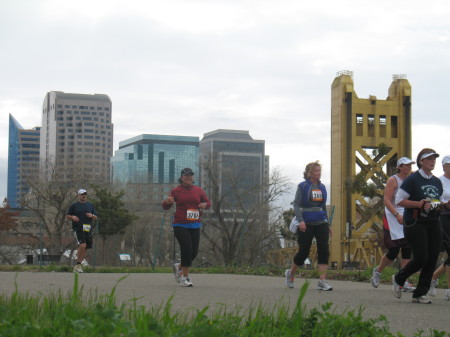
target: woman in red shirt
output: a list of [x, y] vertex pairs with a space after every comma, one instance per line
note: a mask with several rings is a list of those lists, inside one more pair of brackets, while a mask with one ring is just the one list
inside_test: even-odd
[[172, 226], [173, 226], [174, 234], [180, 246], [181, 256], [181, 263], [175, 263], [173, 267], [176, 281], [186, 287], [192, 287], [193, 285], [189, 275], [189, 268], [197, 255], [198, 251], [200, 236], [202, 210], [210, 208], [211, 204], [203, 189], [195, 185], [193, 180], [194, 172], [189, 168], [184, 168], [181, 172], [179, 180], [180, 185], [172, 189], [168, 197], [163, 201], [162, 205], [163, 209], [168, 210], [175, 203], [176, 209]]

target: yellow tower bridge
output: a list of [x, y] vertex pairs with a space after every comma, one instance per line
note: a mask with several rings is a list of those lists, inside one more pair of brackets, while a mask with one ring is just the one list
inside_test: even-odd
[[[330, 254], [331, 265], [336, 269], [352, 265], [362, 267], [377, 263], [383, 252], [379, 241], [373, 239], [371, 229], [376, 223], [381, 224], [380, 213], [375, 211], [383, 209], [383, 199], [379, 197], [384, 189], [384, 185], [388, 177], [396, 172], [396, 161], [403, 156], [411, 157], [411, 87], [405, 75], [394, 75], [385, 100], [380, 100], [373, 96], [366, 98], [359, 98], [354, 90], [353, 73], [349, 71], [342, 71], [337, 74], [331, 86], [331, 186], [330, 201], [334, 208]], [[284, 265], [287, 254], [291, 253], [289, 262], [292, 258], [295, 247], [269, 252], [269, 259], [272, 263]], [[378, 197], [368, 197], [354, 186], [369, 186], [378, 193]], [[309, 257], [313, 257], [313, 249]]]

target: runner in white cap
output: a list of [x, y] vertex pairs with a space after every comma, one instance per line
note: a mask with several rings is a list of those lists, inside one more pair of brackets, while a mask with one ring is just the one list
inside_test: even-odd
[[[444, 209], [441, 210], [440, 220], [442, 228], [443, 233], [442, 248], [442, 252], [444, 249], [447, 253], [447, 259], [439, 267], [434, 273], [432, 279], [430, 289], [428, 293], [429, 296], [436, 296], [436, 287], [438, 282], [438, 278], [444, 273], [447, 273], [447, 289], [445, 293], [445, 299], [450, 301], [450, 210], [446, 208], [444, 204]], [[442, 162], [444, 173], [439, 179], [442, 181], [444, 191], [441, 197], [441, 202], [447, 203], [450, 199], [450, 155], [446, 155], [448, 156], [443, 157]]]
[[405, 267], [400, 269], [398, 273], [392, 276], [392, 291], [394, 296], [398, 298], [402, 297], [402, 288], [405, 281], [413, 274], [420, 271], [419, 280], [412, 296], [412, 303], [429, 304], [433, 302], [426, 296], [429, 290], [433, 274], [440, 251], [440, 243], [442, 239], [442, 232], [439, 218], [440, 212], [444, 207], [449, 210], [450, 202], [442, 203], [440, 199], [443, 193], [442, 181], [431, 173], [435, 167], [436, 159], [440, 155], [430, 148], [424, 148], [419, 153], [416, 160], [419, 170], [410, 175], [405, 179], [396, 195], [395, 203], [404, 207], [404, 235], [411, 247], [413, 257]]
[[[410, 174], [412, 169], [411, 165], [416, 163], [407, 157], [402, 157], [397, 162], [397, 174], [393, 175], [387, 180], [384, 192], [385, 218], [383, 218], [384, 228], [384, 242], [385, 248], [389, 250], [382, 257], [379, 265], [374, 268], [372, 277], [370, 281], [372, 286], [376, 288], [379, 286], [383, 269], [395, 260], [401, 251], [402, 254], [401, 267], [405, 266], [411, 258], [411, 249], [408, 243], [404, 237], [403, 228], [403, 207], [395, 205], [395, 197], [400, 186], [405, 178]], [[403, 291], [412, 292], [415, 288], [406, 280], [403, 286]]]

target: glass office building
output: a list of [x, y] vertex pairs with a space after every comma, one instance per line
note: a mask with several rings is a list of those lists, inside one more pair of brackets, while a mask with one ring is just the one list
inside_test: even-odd
[[176, 184], [178, 180], [181, 170], [186, 167], [191, 167], [199, 178], [199, 137], [164, 135], [144, 134], [126, 140], [119, 143], [119, 147], [111, 161], [112, 180], [116, 182], [131, 183]]
[[24, 129], [13, 116], [9, 113], [9, 135], [8, 158], [7, 198], [12, 208], [20, 208], [20, 201], [29, 191], [28, 180], [39, 171], [40, 134], [40, 127], [36, 127], [32, 129]]
[[[219, 183], [219, 187], [221, 195], [227, 195], [230, 203], [240, 198], [236, 195], [242, 191], [250, 191], [256, 187], [261, 186], [268, 177], [269, 165], [269, 158], [265, 154], [265, 142], [262, 140], [254, 140], [250, 135], [248, 131], [238, 130], [226, 130], [220, 129], [205, 134], [200, 143], [200, 149], [202, 165], [215, 165], [215, 169], [218, 171]], [[254, 194], [250, 198], [243, 201], [249, 204], [248, 206], [261, 199], [265, 191], [258, 190], [261, 192]], [[208, 186], [209, 179], [205, 171], [202, 175], [202, 187], [208, 191], [213, 186]]]

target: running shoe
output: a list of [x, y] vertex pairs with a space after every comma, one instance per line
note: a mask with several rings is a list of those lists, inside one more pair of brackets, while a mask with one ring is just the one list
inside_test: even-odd
[[445, 298], [444, 296], [445, 300], [450, 301], [450, 289], [447, 289], [445, 293]]
[[378, 266], [373, 269], [372, 278], [370, 280], [371, 284], [374, 288], [378, 288], [379, 284], [380, 284], [381, 274], [381, 273], [377, 271]]
[[438, 280], [432, 280], [430, 286], [429, 290], [427, 294], [428, 296], [435, 297], [436, 295], [436, 287], [438, 283]]
[[318, 285], [318, 290], [329, 291], [333, 290], [333, 288], [328, 284], [326, 280], [319, 280]]
[[193, 283], [191, 281], [189, 277], [182, 277], [181, 280], [181, 285], [185, 287], [193, 287]]
[[287, 269], [285, 272], [285, 282], [286, 286], [290, 288], [294, 288], [294, 276], [291, 275], [290, 270], [291, 269]]
[[426, 304], [430, 304], [432, 303], [431, 299], [425, 296], [421, 296], [416, 298], [414, 297], [412, 298], [412, 302], [415, 303]]
[[392, 292], [395, 297], [400, 298], [401, 298], [402, 294], [402, 288], [395, 280], [395, 275], [396, 274], [392, 275]]
[[412, 293], [415, 289], [412, 284], [407, 281], [404, 282], [406, 283], [404, 283], [402, 291], [405, 292]]
[[81, 264], [77, 264], [77, 266], [76, 264], [73, 270], [74, 273], [83, 273], [83, 270]]
[[174, 263], [173, 265], [173, 269], [175, 280], [178, 284], [179, 283], [181, 282], [182, 272], [179, 267], [180, 267], [180, 264], [178, 263]]

